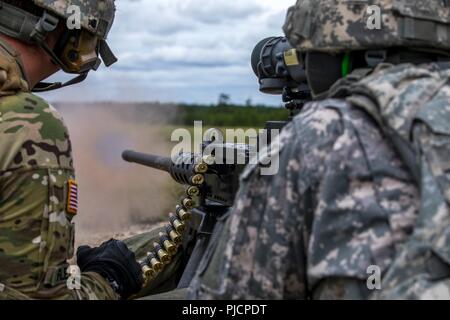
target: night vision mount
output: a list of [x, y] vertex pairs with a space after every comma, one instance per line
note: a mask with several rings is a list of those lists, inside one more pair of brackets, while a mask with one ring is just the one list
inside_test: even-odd
[[298, 111], [302, 109], [305, 103], [312, 100], [310, 88], [308, 86], [304, 60], [303, 56], [292, 46], [289, 43], [285, 37], [269, 37], [259, 42], [253, 51], [251, 59], [252, 68], [259, 81], [261, 92], [266, 94], [281, 95], [286, 109], [290, 111], [291, 119]]

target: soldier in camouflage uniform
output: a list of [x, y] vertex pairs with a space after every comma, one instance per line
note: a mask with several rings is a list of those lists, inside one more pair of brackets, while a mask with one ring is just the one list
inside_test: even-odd
[[[366, 299], [371, 298], [408, 299], [450, 298], [450, 217], [448, 204], [450, 200], [449, 166], [450, 150], [450, 87], [450, 6], [447, 1], [403, 0], [336, 1], [322, 0], [299, 0], [289, 11], [284, 29], [289, 40], [311, 65], [319, 66], [327, 61], [336, 61], [339, 71], [343, 60], [342, 74], [330, 74], [330, 70], [305, 70], [316, 101], [306, 105], [302, 111], [282, 133], [280, 145], [280, 173], [275, 176], [262, 176], [258, 165], [250, 166], [241, 177], [242, 186], [235, 205], [221, 225], [217, 237], [213, 239], [190, 288], [190, 297], [197, 299]], [[369, 266], [378, 266], [382, 274], [382, 289], [374, 294], [367, 285]], [[367, 28], [375, 9], [369, 5], [377, 5], [380, 10], [380, 29]], [[332, 80], [327, 88], [323, 88], [323, 78]]]
[[[81, 271], [81, 281], [72, 283], [73, 287], [68, 286], [67, 261], [74, 255], [74, 225], [71, 221], [78, 211], [77, 192], [69, 134], [62, 118], [52, 106], [30, 92], [31, 89], [39, 90], [52, 89], [79, 82], [84, 79], [89, 71], [98, 67], [100, 54], [106, 66], [116, 61], [106, 44], [106, 37], [113, 22], [115, 9], [113, 0], [96, 1], [68, 0], [38, 0], [32, 1], [10, 0], [0, 2], [0, 256], [0, 299], [110, 299], [125, 298], [140, 289], [142, 276], [134, 255], [122, 242], [112, 241], [97, 249], [83, 248], [83, 254], [79, 255]], [[64, 85], [37, 83], [58, 70], [60, 68], [67, 72], [77, 74], [77, 78]], [[66, 10], [70, 5], [78, 5], [81, 10], [81, 30], [67, 30], [65, 24], [70, 12]], [[121, 274], [114, 265], [105, 263], [105, 258], [117, 258], [117, 263], [123, 265], [128, 270]]]

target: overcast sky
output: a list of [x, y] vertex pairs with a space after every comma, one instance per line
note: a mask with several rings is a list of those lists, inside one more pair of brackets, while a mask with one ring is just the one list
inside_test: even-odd
[[[42, 95], [52, 101], [146, 101], [211, 103], [217, 101], [218, 95], [222, 92], [230, 94], [233, 102], [243, 102], [249, 98], [258, 103], [279, 104], [280, 98], [262, 95], [258, 91], [258, 85], [250, 65], [251, 51], [258, 41], [268, 36], [282, 36], [282, 29], [287, 9], [296, 0], [117, 0], [117, 13], [116, 20], [109, 38], [109, 43], [118, 57], [120, 62], [108, 69], [102, 67], [99, 71], [92, 73], [87, 81], [79, 85]], [[57, 79], [64, 79], [59, 73]]]

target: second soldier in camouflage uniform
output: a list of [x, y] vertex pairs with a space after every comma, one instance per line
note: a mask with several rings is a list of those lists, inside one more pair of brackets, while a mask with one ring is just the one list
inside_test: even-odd
[[[213, 240], [190, 289], [190, 297], [200, 299], [368, 299], [374, 293], [367, 287], [368, 267], [378, 266], [383, 274], [382, 289], [374, 298], [450, 298], [449, 213], [448, 165], [449, 151], [448, 63], [450, 50], [449, 31], [449, 6], [444, 2], [390, 0], [358, 1], [299, 0], [289, 11], [285, 28], [289, 42], [311, 58], [320, 51], [322, 59], [330, 59], [362, 56], [365, 63], [358, 65], [357, 60], [351, 74], [334, 79], [326, 91], [315, 91], [317, 101], [306, 105], [302, 111], [283, 132], [281, 137], [280, 172], [275, 176], [260, 176], [259, 166], [250, 166], [241, 178], [243, 186], [219, 236]], [[381, 29], [368, 29], [368, 6], [374, 4], [381, 9]], [[315, 84], [314, 73], [308, 73], [309, 81], [314, 91]], [[328, 70], [322, 70], [325, 78]]]

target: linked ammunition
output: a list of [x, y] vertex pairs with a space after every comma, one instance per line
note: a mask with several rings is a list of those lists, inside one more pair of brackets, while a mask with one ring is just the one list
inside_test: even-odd
[[184, 223], [177, 218], [172, 212], [170, 215], [170, 221], [172, 225], [177, 232], [181, 234], [184, 232], [186, 227]]
[[186, 198], [182, 200], [182, 203], [183, 207], [187, 209], [188, 210], [192, 210], [195, 206], [195, 201], [193, 199], [189, 198]]
[[155, 242], [153, 245], [158, 257], [161, 262], [166, 265], [170, 263], [171, 259], [171, 257], [161, 246], [161, 245]]
[[144, 278], [144, 279], [146, 282], [155, 278], [156, 274], [156, 273], [152, 268], [147, 265], [143, 265], [145, 266], [142, 266], [142, 271]]
[[186, 190], [186, 194], [190, 197], [196, 197], [200, 195], [200, 189], [196, 186], [191, 186]]
[[148, 265], [154, 270], [156, 274], [162, 271], [163, 267], [163, 264], [157, 259], [155, 254], [154, 252], [150, 252], [147, 257], [146, 259], [147, 265]]
[[148, 264], [148, 263], [147, 259], [145, 259], [141, 261], [140, 260], [139, 264], [141, 268], [144, 279], [146, 281], [153, 279], [155, 275], [156, 275], [154, 271]]
[[181, 206], [177, 206], [176, 211], [177, 214], [180, 219], [185, 222], [190, 220], [191, 218], [191, 214], [185, 210]]
[[176, 231], [172, 225], [168, 225], [166, 228], [166, 231], [170, 238], [175, 244], [180, 245], [182, 241], [182, 236]]
[[190, 180], [192, 185], [200, 185], [204, 183], [205, 181], [205, 177], [201, 174], [195, 174], [197, 175], [192, 176]]
[[167, 251], [169, 255], [174, 256], [177, 252], [177, 246], [169, 239], [168, 235], [163, 233], [159, 233], [160, 241], [163, 248]]
[[207, 172], [208, 170], [208, 165], [204, 162], [197, 164], [194, 169], [195, 172], [199, 174], [203, 174]]

